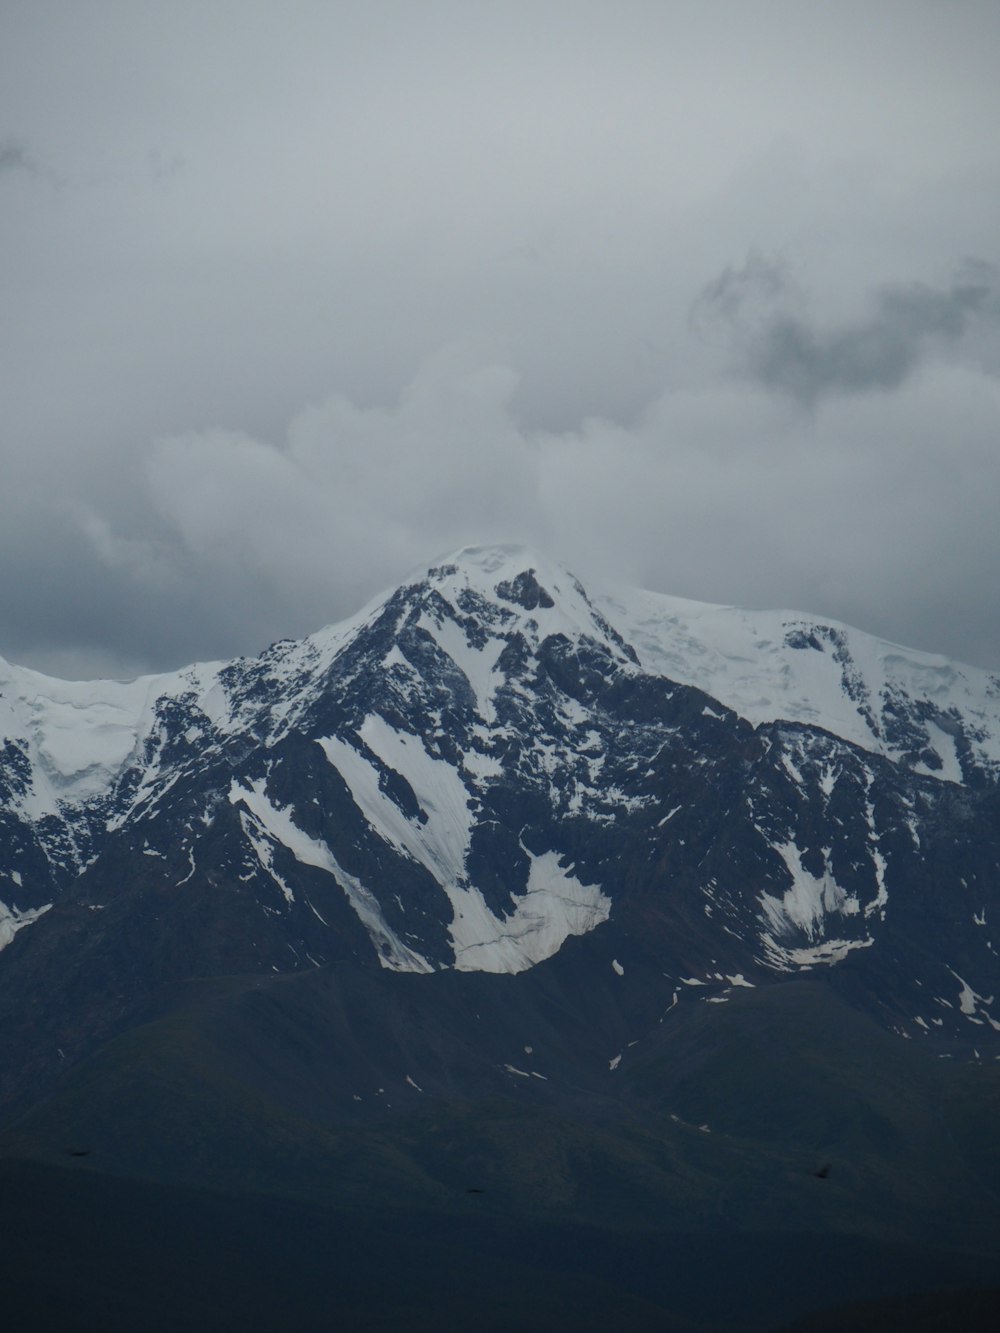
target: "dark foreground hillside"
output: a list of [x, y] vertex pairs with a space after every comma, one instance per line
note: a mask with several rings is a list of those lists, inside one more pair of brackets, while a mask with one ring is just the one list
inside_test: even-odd
[[[795, 1324], [803, 1330], [844, 1328], [993, 1329], [1000, 1306], [1000, 1290], [961, 1291], [990, 1281], [989, 1265], [972, 1257], [809, 1233], [643, 1231], [639, 1232], [492, 1214], [477, 1195], [452, 1213], [344, 1211], [259, 1195], [227, 1195], [118, 1178], [83, 1169], [7, 1161], [0, 1166], [5, 1268], [12, 1278], [5, 1300], [7, 1326], [21, 1330], [146, 1330], [385, 1329], [631, 1329], [705, 1333], [778, 1327], [793, 1318], [838, 1304], [845, 1293], [881, 1303]], [[948, 1287], [929, 1302], [923, 1287]], [[918, 1289], [919, 1299], [899, 1299]]]
[[[934, 1056], [885, 1032], [814, 980], [738, 992], [726, 1005], [679, 1005], [666, 1016], [645, 1013], [640, 992], [614, 1010], [593, 989], [585, 939], [525, 976], [401, 976], [350, 966], [282, 977], [230, 979], [183, 989], [157, 1018], [108, 1044], [8, 1128], [0, 1139], [3, 1243], [20, 1329], [438, 1329], [442, 1328], [766, 1330], [839, 1306], [950, 1290], [969, 1330], [1000, 1284], [996, 1068]], [[613, 1070], [591, 1060], [595, 1042], [628, 1054]], [[920, 1311], [951, 1310], [950, 1295]]]

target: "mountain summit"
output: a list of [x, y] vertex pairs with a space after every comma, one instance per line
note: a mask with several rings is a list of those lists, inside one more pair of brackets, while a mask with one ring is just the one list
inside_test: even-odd
[[[392, 970], [521, 972], [556, 954], [569, 938], [599, 932], [611, 962], [636, 950], [672, 982], [676, 997], [695, 985], [717, 991], [846, 962], [886, 1024], [913, 1037], [940, 1031], [990, 1040], [1000, 1029], [992, 1009], [997, 960], [988, 929], [997, 904], [995, 807], [1000, 766], [1000, 681], [986, 673], [797, 614], [736, 611], [638, 591], [587, 592], [569, 571], [521, 547], [467, 547], [372, 603], [351, 620], [248, 658], [124, 682], [65, 683], [5, 665], [0, 676], [0, 789], [4, 851], [0, 874], [0, 946], [32, 927], [26, 955], [71, 936], [76, 960], [124, 923], [151, 916], [186, 939], [168, 952], [177, 976], [223, 969], [307, 969], [348, 953]], [[164, 960], [151, 956], [140, 970], [165, 979]], [[192, 924], [208, 916], [220, 924], [206, 933]]]

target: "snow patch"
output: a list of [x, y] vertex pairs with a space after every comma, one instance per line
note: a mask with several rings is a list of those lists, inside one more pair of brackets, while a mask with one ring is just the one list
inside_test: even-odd
[[256, 817], [250, 812], [240, 811], [240, 820], [244, 833], [254, 850], [260, 865], [281, 891], [289, 906], [295, 902], [294, 893], [287, 883], [274, 869], [273, 861], [276, 843]]
[[242, 802], [272, 838], [285, 846], [300, 863], [318, 868], [331, 875], [342, 890], [373, 942], [380, 964], [390, 970], [401, 971], [430, 972], [434, 970], [427, 960], [404, 944], [386, 923], [377, 899], [359, 880], [342, 869], [325, 843], [306, 834], [293, 823], [289, 809], [275, 807], [264, 793], [265, 781], [257, 778], [248, 789], [234, 780], [230, 785], [229, 800], [234, 804]]
[[985, 997], [978, 994], [957, 972], [950, 968], [950, 972], [960, 984], [961, 988], [959, 995], [959, 1008], [963, 1015], [974, 1020], [978, 1017], [979, 1019], [991, 1017], [980, 1010], [980, 1006], [992, 1006], [995, 996]]
[[811, 942], [823, 939], [826, 933], [826, 918], [834, 913], [843, 916], [856, 915], [860, 909], [858, 899], [845, 893], [827, 869], [819, 878], [802, 866], [800, 851], [794, 843], [771, 844], [781, 857], [793, 882], [780, 899], [765, 892], [759, 898], [765, 923], [781, 937], [798, 930]]
[[457, 881], [463, 876], [472, 823], [468, 792], [456, 768], [430, 755], [419, 737], [394, 730], [379, 714], [368, 716], [359, 731], [360, 738], [375, 756], [406, 780], [426, 818], [424, 822], [409, 819], [379, 785], [379, 771], [359, 751], [336, 736], [319, 740], [320, 746], [346, 782], [355, 801], [371, 826], [391, 843], [425, 867], [439, 881]]
[[536, 856], [528, 851], [529, 871], [525, 894], [512, 896], [512, 911], [498, 917], [487, 905], [480, 890], [468, 882], [465, 869], [473, 819], [468, 792], [457, 769], [427, 753], [421, 738], [393, 729], [380, 715], [368, 716], [358, 734], [370, 751], [408, 782], [425, 820], [410, 819], [380, 787], [378, 770], [357, 749], [335, 736], [318, 741], [330, 762], [338, 769], [371, 828], [399, 851], [425, 867], [441, 887], [451, 904], [453, 917], [449, 928], [457, 970], [518, 973], [553, 955], [569, 936], [587, 933], [608, 918], [611, 904], [598, 885], [583, 885], [562, 867], [557, 852]]
[[777, 943], [769, 933], [763, 932], [761, 938], [768, 965], [782, 971], [788, 971], [793, 969], [808, 970], [817, 965], [831, 965], [842, 961], [852, 950], [870, 947], [875, 941], [871, 938], [848, 940], [830, 939], [810, 948], [787, 948]]
[[18, 910], [16, 906], [0, 902], [0, 952], [9, 945], [18, 931], [34, 923], [52, 907], [51, 903], [35, 909]]
[[933, 722], [928, 720], [925, 725], [930, 747], [941, 761], [941, 768], [935, 770], [922, 763], [914, 764], [914, 770], [924, 775], [962, 785], [964, 778], [961, 764], [957, 751], [955, 738]]
[[424, 615], [418, 625], [431, 635], [468, 681], [476, 700], [478, 714], [489, 724], [494, 720], [493, 697], [496, 689], [504, 679], [503, 673], [496, 670], [498, 661], [507, 645], [506, 638], [490, 637], [482, 648], [478, 648], [468, 641], [464, 629], [449, 617], [443, 617], [439, 622]]
[[548, 852], [538, 856], [526, 851], [530, 863], [526, 893], [512, 896], [514, 912], [500, 919], [490, 911], [477, 888], [456, 885], [444, 886], [456, 913], [450, 929], [455, 949], [455, 965], [458, 970], [518, 973], [555, 954], [570, 935], [584, 935], [609, 918], [611, 902], [597, 885], [583, 885], [562, 867], [558, 853]]
[[186, 876], [182, 879], [176, 882], [175, 887], [180, 887], [189, 881], [195, 873], [195, 859], [193, 849], [188, 848], [189, 864], [189, 870]]

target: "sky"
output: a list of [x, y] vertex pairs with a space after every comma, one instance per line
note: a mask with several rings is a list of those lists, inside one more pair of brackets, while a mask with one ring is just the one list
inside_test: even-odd
[[465, 543], [525, 541], [590, 578], [623, 581], [698, 600], [830, 615], [895, 641], [1000, 670], [1000, 7], [992, 0], [363, 0], [0, 0], [0, 655], [62, 677], [125, 676], [258, 650], [349, 615], [372, 595]]

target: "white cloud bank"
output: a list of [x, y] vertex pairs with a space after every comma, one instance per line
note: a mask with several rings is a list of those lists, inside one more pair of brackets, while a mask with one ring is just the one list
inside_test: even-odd
[[[779, 605], [838, 616], [890, 637], [992, 664], [997, 598], [991, 573], [1000, 566], [1000, 534], [995, 519], [1000, 381], [972, 367], [926, 364], [900, 389], [831, 399], [810, 410], [748, 382], [665, 392], [630, 426], [593, 418], [561, 433], [525, 430], [512, 408], [517, 375], [501, 365], [480, 366], [454, 351], [433, 359], [390, 407], [361, 408], [339, 394], [295, 416], [281, 444], [218, 429], [165, 438], [150, 449], [146, 461], [147, 494], [167, 527], [158, 558], [169, 568], [161, 588], [188, 573], [213, 600], [229, 589], [250, 610], [245, 635], [258, 641], [315, 628], [442, 552], [465, 542], [526, 539], [581, 568], [698, 598], [754, 605]], [[134, 581], [149, 582], [149, 549], [129, 544], [109, 546], [106, 526], [90, 525], [101, 559], [132, 560]]]

